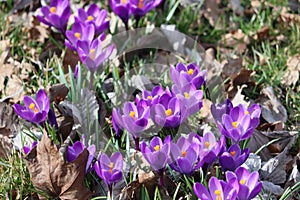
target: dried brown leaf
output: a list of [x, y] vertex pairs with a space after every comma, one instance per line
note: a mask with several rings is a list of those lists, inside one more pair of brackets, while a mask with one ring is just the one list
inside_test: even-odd
[[220, 16], [224, 13], [224, 10], [220, 9], [219, 8], [219, 4], [220, 2], [216, 0], [208, 0], [210, 1], [205, 1], [205, 6], [204, 17], [209, 21], [210, 25], [216, 28], [217, 29], [222, 29], [223, 27], [223, 23], [222, 25]]
[[281, 83], [287, 86], [296, 85], [297, 81], [299, 80], [300, 64], [300, 54], [298, 54], [288, 58], [287, 63], [287, 70], [282, 79]]
[[58, 149], [56, 145], [52, 142], [46, 134], [44, 134], [41, 141], [38, 143], [37, 147], [32, 150], [25, 158], [27, 162], [29, 171], [33, 184], [36, 188], [45, 192], [53, 198], [68, 199], [76, 199], [80, 200], [87, 199], [93, 194], [87, 189], [84, 182], [85, 174], [85, 167], [88, 157], [88, 153], [86, 149], [81, 153], [75, 161], [71, 163], [65, 162], [60, 154]]
[[259, 101], [262, 111], [262, 117], [269, 123], [273, 123], [279, 121], [286, 122], [287, 120], [287, 112], [285, 108], [280, 102], [276, 96], [275, 97], [274, 91], [272, 87], [267, 87], [263, 89], [262, 88], [261, 95]]
[[57, 104], [58, 104], [65, 99], [69, 91], [69, 89], [64, 85], [66, 84], [57, 84], [52, 86], [51, 86], [48, 91], [49, 91], [49, 96], [50, 102], [54, 102], [53, 101]]
[[224, 46], [229, 48], [233, 48], [236, 53], [240, 55], [244, 53], [247, 48], [247, 46], [250, 42], [249, 37], [243, 33], [241, 29], [237, 29], [239, 30], [235, 30], [230, 33], [225, 34], [227, 35], [222, 36], [221, 44]]
[[9, 138], [4, 136], [0, 134], [0, 158], [7, 158], [7, 156], [11, 154], [11, 151], [13, 147], [12, 142]]

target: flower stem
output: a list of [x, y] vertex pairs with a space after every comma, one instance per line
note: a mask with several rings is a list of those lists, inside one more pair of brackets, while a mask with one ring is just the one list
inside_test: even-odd
[[137, 138], [134, 137], [135, 142], [136, 150], [137, 151], [141, 150], [139, 148], [139, 137], [135, 137]]
[[94, 73], [92, 71], [91, 73], [90, 82], [89, 89], [92, 90], [93, 86], [94, 77]]
[[163, 180], [164, 176], [163, 178], [164, 173], [164, 169], [160, 169], [158, 172], [159, 176], [160, 176], [159, 181], [160, 181], [160, 185], [163, 186], [164, 184], [163, 185]]
[[108, 198], [106, 199], [111, 200], [113, 200], [113, 186], [112, 185], [108, 186], [109, 189], [108, 194]]

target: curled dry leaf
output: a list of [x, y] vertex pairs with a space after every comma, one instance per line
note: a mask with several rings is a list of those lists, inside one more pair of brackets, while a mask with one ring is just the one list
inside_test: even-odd
[[249, 37], [243, 33], [241, 29], [237, 29], [239, 30], [235, 30], [230, 33], [227, 34], [222, 37], [221, 44], [226, 47], [233, 48], [236, 53], [240, 55], [244, 53], [247, 48], [247, 46], [250, 42]]
[[287, 120], [287, 112], [285, 108], [280, 102], [275, 95], [274, 92], [273, 88], [269, 86], [263, 89], [262, 88], [261, 94], [262, 94], [259, 100], [260, 106], [261, 104], [262, 113], [262, 117], [269, 123], [273, 123], [279, 121], [286, 122]]
[[215, 27], [217, 29], [221, 29], [223, 28], [223, 24], [221, 22], [220, 17], [224, 12], [224, 10], [219, 8], [220, 1], [216, 0], [208, 0], [210, 1], [205, 1], [205, 5], [204, 16], [209, 22], [211, 26]]
[[289, 57], [287, 61], [287, 70], [282, 79], [281, 83], [287, 86], [296, 85], [297, 81], [299, 80], [300, 64], [300, 54], [298, 54], [291, 57]]
[[70, 163], [65, 162], [60, 154], [58, 149], [56, 145], [52, 142], [46, 134], [44, 134], [41, 141], [38, 144], [25, 158], [27, 162], [30, 175], [34, 186], [38, 189], [45, 192], [54, 199], [58, 197], [63, 200], [72, 199], [76, 199], [80, 200], [89, 199], [92, 193], [86, 187], [84, 182], [85, 174], [85, 167], [88, 157], [88, 151], [85, 149], [78, 157], [74, 162]]
[[7, 156], [11, 154], [11, 150], [13, 147], [12, 143], [10, 139], [0, 134], [0, 158], [7, 158]]
[[50, 102], [54, 102], [53, 101], [57, 104], [58, 104], [65, 99], [68, 94], [69, 90], [65, 85], [66, 84], [58, 84], [51, 86], [48, 91], [49, 95]]

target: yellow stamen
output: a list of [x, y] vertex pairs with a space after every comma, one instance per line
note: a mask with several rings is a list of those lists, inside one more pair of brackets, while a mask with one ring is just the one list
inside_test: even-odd
[[158, 145], [157, 144], [154, 148], [155, 151], [159, 151], [160, 150], [160, 146]]
[[246, 110], [244, 114], [247, 115], [250, 113], [247, 111]]
[[86, 18], [90, 21], [91, 21], [95, 18], [91, 15], [90, 15]]
[[56, 11], [56, 7], [51, 7], [50, 10], [51, 13], [55, 13]]
[[35, 112], [33, 113], [37, 113], [39, 110], [36, 108], [34, 103], [31, 103], [29, 106], [29, 108], [33, 111]]
[[241, 179], [240, 182], [240, 184], [244, 185], [246, 181], [243, 179]]
[[131, 111], [129, 115], [130, 117], [135, 118], [135, 112], [133, 111]]
[[190, 97], [189, 93], [185, 92], [184, 93], [185, 98], [189, 99]]
[[182, 151], [182, 157], [186, 157], [187, 152], [186, 151]]
[[143, 0], [139, 0], [138, 7], [140, 9], [144, 8], [143, 7]]
[[235, 128], [239, 127], [238, 126], [238, 122], [232, 122], [232, 126]]
[[221, 193], [221, 191], [219, 190], [215, 190], [216, 198], [216, 200], [222, 200]]
[[90, 49], [90, 53], [94, 53], [95, 51], [95, 49]]
[[121, 0], [121, 2], [123, 5], [126, 4], [126, 0]]
[[205, 147], [208, 149], [210, 145], [210, 143], [209, 142], [205, 142]]
[[166, 116], [168, 116], [172, 115], [172, 110], [171, 109], [167, 109], [165, 112]]
[[231, 156], [235, 156], [236, 152], [234, 151], [232, 151], [230, 152]]
[[80, 40], [81, 36], [81, 34], [77, 32], [74, 34], [76, 38]]
[[109, 171], [112, 175], [112, 172], [114, 164], [113, 162], [110, 162], [109, 167]]
[[153, 97], [149, 95], [147, 98], [148, 100], [152, 100], [153, 98]]
[[190, 75], [191, 75], [195, 72], [194, 71], [193, 69], [189, 69], [187, 73]]

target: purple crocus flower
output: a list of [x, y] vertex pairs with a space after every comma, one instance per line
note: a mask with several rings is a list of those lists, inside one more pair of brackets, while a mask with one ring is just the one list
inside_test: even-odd
[[255, 128], [258, 126], [260, 113], [261, 113], [260, 108], [258, 105], [252, 105], [248, 110], [243, 107], [245, 106], [239, 105], [230, 110], [229, 114], [224, 114], [222, 117], [222, 124], [218, 121], [216, 121], [218, 127], [222, 134], [231, 139], [236, 143], [237, 143], [242, 140], [249, 138], [252, 134]]
[[220, 155], [219, 162], [223, 170], [226, 171], [228, 170], [233, 171], [238, 167], [242, 165], [247, 159], [250, 153], [250, 149], [248, 148], [245, 149], [241, 151], [241, 150], [238, 144], [235, 144], [230, 147], [229, 147], [228, 151], [224, 152], [221, 156]]
[[211, 107], [211, 112], [216, 122], [222, 123], [222, 118], [224, 114], [229, 114], [233, 107], [232, 102], [228, 99], [227, 99], [224, 104], [212, 104]]
[[25, 144], [23, 148], [24, 152], [26, 155], [30, 153], [31, 150], [37, 146], [38, 142], [36, 141], [34, 141], [31, 145], [31, 146], [26, 145]]
[[44, 90], [40, 89], [37, 93], [36, 95], [36, 99], [33, 99], [33, 98], [29, 96], [25, 96], [24, 98], [24, 102], [25, 106], [21, 106], [20, 104], [14, 104], [14, 110], [16, 114], [25, 119], [34, 123], [39, 124], [45, 121], [47, 117], [50, 107], [50, 102]]
[[237, 192], [233, 186], [232, 187], [230, 183], [227, 183], [221, 180], [222, 181], [219, 180], [215, 177], [211, 177], [209, 181], [208, 188], [209, 186], [209, 191], [207, 190], [205, 186], [199, 183], [195, 183], [193, 187], [193, 189], [197, 197], [202, 200], [232, 200], [236, 199], [237, 193]]
[[146, 142], [143, 141], [140, 146], [141, 151], [143, 155], [152, 168], [160, 174], [162, 174], [166, 166], [166, 164], [168, 164], [170, 160], [169, 159], [171, 141], [171, 137], [169, 135], [165, 138], [164, 142], [157, 136], [154, 137], [150, 142], [149, 148], [146, 143]]
[[236, 169], [235, 173], [230, 171], [226, 171], [226, 178], [227, 182], [231, 182], [233, 186], [238, 192], [237, 199], [240, 200], [249, 200], [254, 198], [260, 191], [262, 187], [262, 182], [259, 182], [259, 175], [257, 171], [251, 173], [246, 169], [242, 167], [240, 167]]
[[225, 148], [225, 143], [226, 141], [224, 136], [222, 136], [218, 142], [217, 142], [215, 137], [213, 133], [207, 131], [201, 139], [199, 156], [200, 158], [198, 165], [200, 165], [204, 171], [213, 163], [220, 154], [222, 154]]
[[[78, 22], [73, 24], [71, 32], [70, 30], [66, 31], [66, 35], [67, 39], [65, 39], [65, 45], [70, 49], [76, 51], [78, 41], [83, 41], [87, 42], [88, 46], [91, 44], [95, 36], [95, 29], [94, 25], [90, 24], [86, 25]], [[103, 35], [101, 39], [103, 40]]]
[[200, 69], [198, 65], [194, 63], [190, 64], [187, 65], [187, 66], [182, 63], [179, 63], [175, 66], [177, 67], [171, 66], [170, 69], [170, 75], [172, 80], [175, 85], [186, 85], [186, 83], [184, 82], [190, 83], [190, 84], [195, 86], [196, 89], [200, 89], [201, 87], [204, 83], [205, 82], [206, 70], [200, 71]]
[[[190, 174], [201, 167], [197, 164], [199, 161], [199, 156], [198, 154], [200, 149], [199, 144], [199, 142], [196, 142], [194, 140], [195, 135], [190, 135], [188, 139], [182, 136], [178, 139], [176, 144], [172, 142], [171, 145], [171, 150], [172, 148], [171, 154], [171, 158], [172, 162], [170, 165], [171, 168], [176, 171], [182, 173], [180, 174], [192, 175]], [[195, 138], [197, 141], [198, 141], [198, 138]]]
[[112, 154], [110, 158], [104, 153], [101, 154], [99, 159], [95, 162], [94, 167], [95, 170], [97, 174], [106, 184], [109, 188], [111, 190], [113, 184], [121, 180], [122, 179], [123, 159], [123, 158], [120, 152], [116, 152]]
[[140, 99], [139, 96], [136, 96], [136, 103], [137, 103], [141, 101], [147, 102], [145, 103], [149, 106], [150, 106], [154, 104], [157, 104], [161, 95], [165, 93], [169, 93], [167, 94], [171, 95], [171, 93], [167, 88], [166, 91], [161, 87], [163, 86], [158, 85], [154, 87], [153, 87], [152, 91], [143, 90], [142, 95]]
[[178, 98], [185, 109], [184, 109], [187, 114], [190, 115], [194, 114], [200, 111], [202, 104], [203, 93], [201, 90], [197, 90], [193, 85], [188, 84], [182, 87], [174, 84], [172, 88], [172, 91], [177, 97]]
[[130, 17], [131, 13], [130, 8], [130, 4], [129, 0], [109, 0], [109, 3], [111, 8], [115, 14], [119, 16], [125, 25], [126, 29], [127, 31], [128, 29], [128, 21]]
[[77, 51], [79, 56], [81, 60], [86, 66], [87, 68], [92, 74], [96, 72], [99, 67], [111, 54], [114, 48], [114, 45], [111, 45], [104, 49], [102, 45], [102, 35], [100, 35], [97, 39], [93, 40], [90, 44], [90, 41], [77, 41]]
[[117, 125], [117, 128], [122, 128], [126, 129], [129, 133], [133, 135], [134, 138], [139, 138], [144, 130], [145, 130], [148, 124], [148, 119], [150, 111], [149, 112], [149, 107], [145, 107], [140, 105], [134, 105], [134, 103], [130, 102], [126, 102], [124, 105], [123, 109], [123, 113], [122, 115], [119, 109], [113, 109], [113, 114], [114, 124]]
[[139, 19], [145, 15], [151, 10], [159, 5], [162, 1], [163, 0], [129, 0], [130, 2], [130, 7], [131, 11], [136, 19]]
[[94, 145], [90, 145], [87, 149], [89, 154], [88, 159], [86, 165], [86, 171], [87, 173], [93, 169], [93, 166], [92, 168], [91, 164], [93, 161], [95, 157], [96, 153], [96, 146]]
[[103, 9], [104, 10], [100, 10], [96, 3], [92, 4], [91, 4], [87, 10], [87, 11], [81, 8], [78, 9], [78, 16], [75, 16], [75, 22], [80, 23], [78, 22], [85, 24], [93, 24], [95, 27], [95, 34], [98, 34], [104, 32], [109, 26], [109, 20], [105, 17], [107, 17], [107, 11]]
[[79, 141], [75, 142], [72, 146], [68, 146], [68, 149], [66, 153], [66, 159], [68, 162], [72, 162], [76, 160], [76, 159], [83, 151], [85, 147], [83, 143]]
[[49, 26], [52, 26], [62, 33], [65, 33], [68, 21], [71, 14], [70, 4], [69, 0], [52, 0], [50, 4], [50, 6], [43, 6], [41, 9], [43, 16], [38, 15], [37, 18], [43, 23]]
[[188, 114], [189, 113], [182, 112], [183, 108], [183, 106], [177, 97], [174, 96], [166, 93], [159, 98], [159, 100], [158, 104], [152, 105], [151, 108], [151, 117], [154, 122], [163, 127], [174, 128], [178, 126], [187, 118]]

